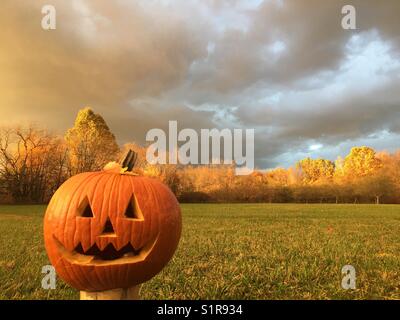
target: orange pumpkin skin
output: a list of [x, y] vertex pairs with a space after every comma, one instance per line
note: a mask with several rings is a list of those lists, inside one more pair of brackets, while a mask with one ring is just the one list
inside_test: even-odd
[[[177, 247], [181, 233], [181, 213], [177, 199], [168, 187], [155, 179], [104, 171], [79, 174], [69, 179], [56, 191], [47, 208], [44, 220], [44, 230], [45, 244], [49, 259], [60, 277], [70, 285], [82, 291], [103, 291], [118, 288], [128, 288], [147, 281], [160, 272], [172, 257]], [[136, 213], [134, 217], [125, 215], [130, 204]], [[93, 217], [84, 217], [88, 205], [92, 211]], [[113, 233], [109, 233], [104, 227], [111, 222]], [[103, 259], [108, 251], [113, 252], [113, 256]]]

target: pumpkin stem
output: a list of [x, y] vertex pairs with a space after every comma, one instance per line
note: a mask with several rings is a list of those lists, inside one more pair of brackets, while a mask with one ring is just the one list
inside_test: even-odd
[[119, 162], [122, 168], [127, 168], [126, 172], [127, 171], [132, 171], [136, 163], [137, 159], [138, 156], [136, 152], [135, 152], [131, 149], [129, 149], [124, 155]]

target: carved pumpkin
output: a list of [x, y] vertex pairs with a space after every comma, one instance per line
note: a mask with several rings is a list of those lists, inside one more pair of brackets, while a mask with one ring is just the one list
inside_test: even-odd
[[56, 192], [49, 203], [45, 216], [44, 225], [45, 244], [48, 255], [59, 276], [72, 286], [83, 291], [103, 291], [118, 288], [128, 288], [145, 282], [161, 271], [174, 254], [179, 241], [181, 230], [181, 217], [179, 205], [173, 193], [162, 183], [154, 179], [119, 172], [119, 170], [112, 169], [98, 172], [84, 173], [75, 176], [66, 181]]

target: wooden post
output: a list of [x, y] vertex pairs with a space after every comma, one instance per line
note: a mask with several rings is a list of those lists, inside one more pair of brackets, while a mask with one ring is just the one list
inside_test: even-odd
[[140, 300], [139, 291], [140, 293], [140, 285], [129, 288], [121, 289], [116, 289], [105, 291], [98, 292], [94, 292], [80, 291], [80, 300]]

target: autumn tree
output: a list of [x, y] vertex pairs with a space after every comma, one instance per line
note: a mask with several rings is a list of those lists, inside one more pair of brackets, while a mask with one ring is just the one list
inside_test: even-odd
[[276, 168], [272, 170], [269, 170], [266, 174], [266, 175], [268, 182], [272, 185], [283, 185], [285, 186], [289, 184], [290, 180], [290, 175], [287, 169], [281, 168]]
[[163, 165], [148, 165], [144, 170], [144, 174], [147, 176], [159, 179], [170, 188], [173, 193], [177, 196], [179, 196], [182, 190], [181, 185], [181, 180], [178, 167], [177, 165], [169, 164]]
[[375, 174], [371, 176], [368, 176], [362, 179], [358, 185], [359, 188], [364, 196], [370, 198], [368, 197], [374, 198], [376, 204], [381, 204], [381, 197], [387, 196], [393, 193], [394, 187], [393, 183], [387, 175], [382, 172], [382, 173]]
[[74, 127], [68, 130], [65, 136], [65, 140], [67, 144], [68, 149], [69, 167], [70, 175], [72, 175], [83, 172], [98, 170], [102, 168], [107, 162], [115, 160], [119, 153], [119, 149], [115, 137], [110, 130], [102, 116], [93, 112], [91, 108], [84, 108], [78, 112], [75, 122]]
[[381, 162], [376, 156], [375, 150], [369, 147], [364, 146], [362, 147], [353, 147], [350, 152], [346, 157], [343, 164], [343, 173], [348, 179], [353, 180], [362, 177], [368, 176], [374, 174], [381, 166]]
[[381, 164], [381, 168], [380, 172], [384, 174], [392, 183], [393, 187], [393, 193], [400, 195], [400, 149], [392, 154], [386, 153], [388, 152], [383, 152], [377, 153], [376, 157], [380, 160]]
[[315, 159], [307, 158], [299, 161], [296, 165], [296, 167], [300, 172], [301, 177], [304, 183], [308, 183], [323, 182], [331, 181], [333, 177], [335, 169], [335, 165], [332, 161], [324, 159]]

